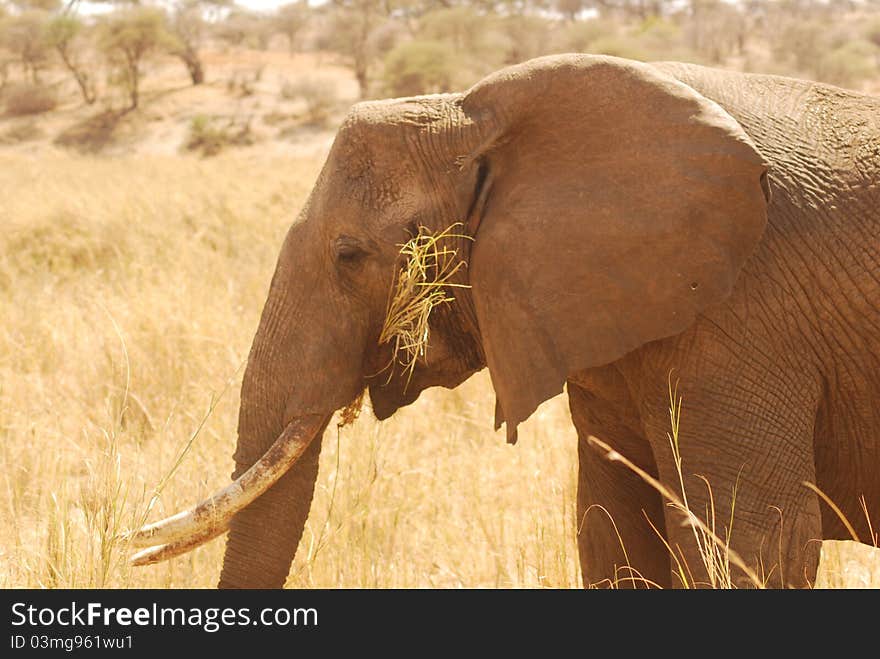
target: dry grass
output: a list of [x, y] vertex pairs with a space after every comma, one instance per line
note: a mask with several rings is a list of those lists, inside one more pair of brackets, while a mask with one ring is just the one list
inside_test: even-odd
[[[670, 379], [669, 394], [670, 430], [667, 434], [678, 479], [676, 491], [671, 490], [628, 459], [597, 438], [590, 438], [590, 442], [603, 451], [609, 460], [619, 462], [643, 479], [660, 494], [665, 504], [680, 516], [682, 523], [691, 529], [701, 562], [708, 579], [704, 584], [693, 577], [695, 566], [689, 564], [680, 546], [673, 548], [655, 527], [654, 531], [660, 536], [670, 555], [673, 572], [679, 587], [686, 588], [706, 587], [714, 589], [736, 589], [733, 566], [740, 569], [749, 581], [751, 587], [761, 589], [766, 586], [759, 577], [731, 547], [731, 543], [735, 513], [736, 486], [733, 491], [731, 516], [723, 528], [719, 528], [711, 485], [705, 477], [698, 476], [705, 484], [708, 496], [707, 510], [695, 511], [689, 502], [684, 483], [683, 459], [680, 449], [680, 428], [682, 397], [678, 395], [678, 384]], [[627, 565], [625, 581], [632, 581], [635, 587], [640, 579], [648, 587], [655, 585], [637, 576], [632, 566]], [[611, 585], [619, 585], [619, 581]]]
[[[135, 569], [126, 566], [115, 532], [137, 524], [157, 484], [169, 473], [187, 441], [201, 425], [189, 451], [156, 502], [153, 518], [183, 509], [227, 482], [232, 463], [239, 380], [283, 233], [312, 184], [320, 160], [238, 155], [210, 159], [146, 156], [109, 160], [67, 156], [0, 156], [0, 319], [0, 586], [205, 587], [215, 584], [224, 547], [221, 539], [167, 564]], [[514, 448], [491, 430], [493, 396], [483, 373], [454, 391], [428, 391], [416, 405], [379, 424], [366, 413], [348, 427], [327, 431], [313, 511], [288, 583], [292, 587], [574, 587], [579, 585], [575, 537], [576, 441], [563, 398], [553, 399], [522, 427], [521, 440]], [[825, 543], [822, 578], [825, 585], [880, 585], [880, 562], [868, 549], [845, 543]]]
[[418, 359], [424, 356], [429, 342], [429, 317], [435, 308], [455, 301], [450, 289], [466, 287], [455, 281], [455, 276], [466, 265], [458, 254], [457, 245], [470, 238], [462, 233], [462, 223], [456, 223], [438, 233], [432, 233], [425, 227], [419, 227], [417, 234], [401, 246], [400, 252], [403, 262], [397, 277], [396, 284], [390, 295], [384, 323], [378, 340], [380, 345], [391, 342], [393, 351], [392, 359], [388, 366], [389, 378], [393, 376], [395, 363], [400, 366], [408, 381]]

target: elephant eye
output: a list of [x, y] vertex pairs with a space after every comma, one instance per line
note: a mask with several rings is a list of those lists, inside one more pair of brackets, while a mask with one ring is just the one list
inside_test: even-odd
[[360, 241], [355, 238], [343, 235], [336, 239], [334, 247], [337, 261], [343, 264], [354, 264], [360, 261], [367, 253]]

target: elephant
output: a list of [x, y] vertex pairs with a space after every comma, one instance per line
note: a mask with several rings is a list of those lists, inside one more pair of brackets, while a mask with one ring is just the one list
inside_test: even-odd
[[[822, 539], [850, 539], [843, 515], [863, 540], [880, 518], [880, 269], [880, 99], [814, 82], [677, 63], [645, 63], [608, 56], [569, 54], [538, 58], [497, 71], [465, 91], [358, 103], [347, 113], [308, 200], [284, 240], [243, 376], [233, 483], [189, 511], [143, 527], [132, 536], [136, 565], [163, 560], [228, 531], [220, 588], [278, 588], [286, 579], [311, 506], [323, 432], [336, 410], [351, 411], [366, 391], [377, 419], [387, 419], [430, 386], [453, 388], [486, 367], [496, 396], [495, 430], [504, 425], [509, 443], [540, 404], [565, 390], [578, 439], [577, 540], [584, 585], [680, 587], [684, 563], [692, 586], [710, 584], [693, 529], [648, 480], [685, 495], [697, 518], [734, 519], [727, 542], [743, 564], [731, 568], [734, 586], [807, 587], [815, 580]], [[389, 316], [409, 265], [422, 258], [422, 302], [435, 295], [409, 334], [389, 332]], [[675, 444], [670, 444], [670, 384], [685, 401]], [[593, 436], [649, 479], [595, 447]], [[675, 446], [688, 466], [678, 481]], [[402, 248], [433, 245], [434, 252]]]

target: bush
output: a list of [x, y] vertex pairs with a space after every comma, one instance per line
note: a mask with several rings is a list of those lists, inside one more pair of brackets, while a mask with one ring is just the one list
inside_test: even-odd
[[53, 139], [53, 144], [83, 153], [96, 154], [118, 142], [118, 131], [126, 112], [106, 110], [93, 115], [89, 116], [67, 127]]
[[649, 61], [656, 60], [700, 61], [698, 56], [685, 45], [682, 32], [679, 26], [667, 20], [654, 17], [647, 19], [628, 34], [628, 39], [633, 49], [642, 53], [642, 58]]
[[822, 54], [828, 50], [831, 38], [827, 26], [815, 21], [791, 21], [786, 24], [772, 36], [773, 42], [772, 48], [774, 56], [777, 60], [784, 61], [793, 58], [793, 64], [797, 71], [806, 73], [814, 71]]
[[227, 81], [226, 86], [227, 92], [233, 95], [241, 97], [248, 97], [255, 93], [258, 83], [261, 81], [265, 66], [262, 64], [249, 69], [235, 71]]
[[575, 21], [565, 26], [561, 36], [562, 49], [567, 52], [592, 52], [594, 43], [604, 38], [612, 38], [620, 31], [619, 26], [609, 21], [597, 19], [592, 19], [581, 21]]
[[227, 119], [224, 126], [219, 118], [214, 118], [204, 115], [197, 115], [191, 120], [188, 138], [184, 146], [186, 150], [199, 152], [202, 156], [207, 157], [217, 155], [225, 148], [231, 146], [246, 146], [254, 143], [255, 139], [251, 131], [249, 120], [243, 122], [234, 118]]
[[880, 18], [868, 24], [864, 31], [865, 38], [874, 45], [880, 48]]
[[35, 85], [39, 82], [39, 72], [47, 66], [50, 53], [50, 48], [45, 35], [46, 23], [48, 16], [47, 12], [35, 9], [28, 9], [4, 20], [0, 30], [0, 49], [5, 49], [17, 58], [24, 71]]
[[22, 83], [14, 85], [10, 85], [4, 93], [5, 103], [5, 115], [10, 116], [20, 116], [38, 114], [50, 111], [57, 106], [57, 97], [54, 90], [43, 86], [27, 83]]
[[489, 18], [470, 7], [459, 6], [431, 11], [423, 16], [420, 22], [419, 37], [426, 40], [447, 42], [460, 52], [466, 52], [472, 55], [479, 56], [487, 53], [487, 33], [491, 27]]
[[36, 140], [43, 137], [43, 132], [37, 124], [32, 120], [26, 120], [28, 123], [22, 123], [14, 124], [0, 135], [0, 144], [11, 145]]
[[547, 19], [536, 15], [520, 14], [516, 13], [500, 17], [497, 23], [498, 29], [505, 38], [507, 42], [503, 57], [503, 64], [516, 64], [548, 53], [551, 41], [551, 30], [552, 23]]
[[445, 92], [451, 90], [457, 66], [456, 55], [450, 44], [437, 41], [411, 41], [395, 47], [385, 58], [384, 79], [388, 93], [397, 96], [408, 96], [429, 93]]
[[624, 36], [606, 36], [598, 39], [593, 42], [590, 47], [590, 52], [596, 54], [602, 54], [642, 61], [650, 59], [644, 47], [637, 40]]
[[336, 83], [332, 79], [312, 76], [304, 76], [293, 82], [285, 82], [282, 87], [281, 92], [282, 97], [289, 100], [303, 100], [306, 107], [306, 117], [310, 123], [321, 125], [325, 123], [339, 104], [339, 97]]
[[822, 54], [817, 64], [815, 73], [818, 79], [840, 86], [856, 86], [866, 79], [878, 74], [877, 57], [880, 50], [871, 43], [863, 40], [857, 40], [845, 44], [826, 53]]

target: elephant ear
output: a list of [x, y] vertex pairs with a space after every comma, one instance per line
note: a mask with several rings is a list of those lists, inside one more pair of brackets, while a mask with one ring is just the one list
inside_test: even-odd
[[474, 149], [461, 161], [479, 171], [469, 222], [475, 237], [469, 270], [473, 299], [487, 362], [496, 395], [496, 428], [507, 423], [508, 442], [516, 440], [516, 427], [544, 401], [562, 391], [566, 379], [581, 370], [607, 364], [642, 345], [684, 331], [700, 312], [728, 297], [741, 268], [761, 238], [766, 224], [766, 165], [749, 138], [733, 117], [691, 88], [645, 65], [612, 57], [566, 56], [543, 58], [500, 71], [474, 86], [460, 102]]

